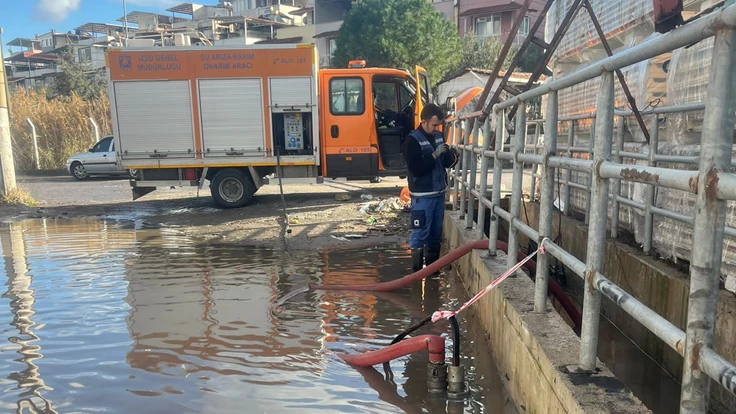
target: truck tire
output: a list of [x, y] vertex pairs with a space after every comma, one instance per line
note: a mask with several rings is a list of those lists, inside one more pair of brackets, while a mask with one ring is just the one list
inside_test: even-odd
[[212, 180], [210, 187], [212, 197], [219, 206], [225, 208], [239, 208], [248, 204], [252, 199], [255, 192], [255, 187], [249, 175], [239, 170], [233, 169], [227, 169], [217, 172]]

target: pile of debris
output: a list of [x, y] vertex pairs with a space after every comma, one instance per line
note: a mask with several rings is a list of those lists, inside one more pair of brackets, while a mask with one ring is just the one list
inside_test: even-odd
[[387, 199], [381, 200], [370, 195], [363, 195], [360, 199], [367, 200], [371, 200], [366, 203], [360, 204], [358, 207], [358, 211], [365, 214], [375, 213], [394, 212], [408, 211], [409, 207], [408, 203], [406, 203], [398, 197], [392, 197]]

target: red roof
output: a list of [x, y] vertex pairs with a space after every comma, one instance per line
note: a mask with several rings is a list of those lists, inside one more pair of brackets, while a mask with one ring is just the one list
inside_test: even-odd
[[22, 61], [35, 60], [56, 61], [58, 58], [58, 56], [54, 54], [46, 54], [38, 52], [33, 52], [25, 51], [14, 55], [6, 59], [6, 61]]

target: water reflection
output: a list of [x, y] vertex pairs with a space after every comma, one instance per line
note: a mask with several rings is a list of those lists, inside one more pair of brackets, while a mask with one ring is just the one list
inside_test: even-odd
[[[406, 249], [397, 246], [299, 253], [285, 257], [281, 252], [263, 248], [201, 245], [171, 230], [99, 221], [38, 221], [2, 225], [0, 233], [7, 290], [1, 298], [9, 312], [0, 313], [5, 343], [0, 358], [2, 373], [0, 411], [33, 412], [182, 412], [317, 411], [344, 412], [485, 412], [491, 406], [494, 412], [513, 412], [482, 338], [464, 331], [463, 353], [472, 387], [472, 400], [453, 404], [427, 395], [425, 375], [428, 357], [418, 354], [392, 362], [393, 379], [374, 369], [357, 371], [346, 366], [334, 353], [378, 348], [389, 343], [396, 334], [443, 303], [453, 306], [465, 298], [461, 288], [452, 281], [435, 279], [397, 293], [305, 292], [288, 302], [278, 315], [271, 312], [272, 304], [285, 293], [310, 283], [373, 283], [405, 275], [409, 261]], [[422, 333], [448, 334], [448, 326], [439, 324], [424, 328]], [[466, 330], [472, 321], [460, 320]]]

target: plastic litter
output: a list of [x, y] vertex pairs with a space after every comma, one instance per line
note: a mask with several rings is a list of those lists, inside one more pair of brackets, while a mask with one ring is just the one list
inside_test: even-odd
[[357, 210], [363, 213], [370, 213], [374, 212], [377, 213], [393, 211], [403, 211], [406, 203], [402, 201], [399, 197], [393, 197], [388, 199], [377, 201], [373, 201], [359, 205]]

